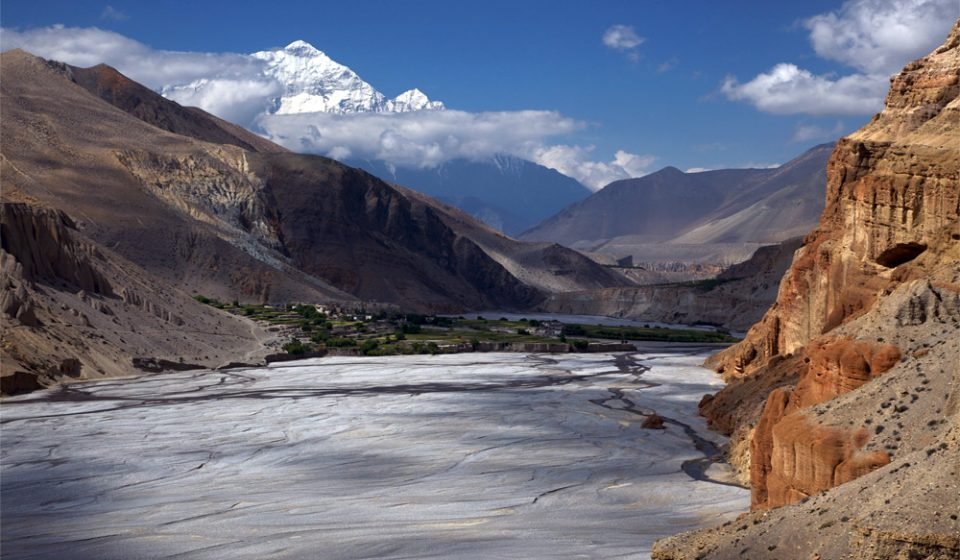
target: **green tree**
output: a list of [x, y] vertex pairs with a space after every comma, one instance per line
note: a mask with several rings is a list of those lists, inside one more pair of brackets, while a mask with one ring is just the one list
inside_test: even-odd
[[365, 355], [369, 355], [375, 352], [380, 345], [379, 341], [375, 339], [369, 339], [364, 341], [360, 348], [361, 353]]
[[307, 352], [308, 348], [298, 339], [291, 339], [291, 341], [283, 345], [283, 350], [289, 354], [296, 355], [301, 355]]

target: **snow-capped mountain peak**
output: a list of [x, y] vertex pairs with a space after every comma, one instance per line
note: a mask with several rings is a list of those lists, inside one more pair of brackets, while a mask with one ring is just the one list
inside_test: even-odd
[[279, 82], [284, 88], [283, 94], [276, 100], [276, 114], [284, 114], [319, 112], [346, 113], [376, 111], [387, 101], [384, 96], [349, 68], [334, 61], [321, 51], [302, 40], [297, 40], [282, 49], [256, 52], [251, 56], [264, 62], [264, 73]]
[[432, 101], [417, 88], [402, 93], [396, 99], [389, 99], [364, 80], [351, 69], [334, 61], [324, 53], [305, 41], [297, 40], [281, 49], [253, 53], [253, 57], [265, 62], [264, 74], [275, 79], [284, 86], [284, 94], [276, 100], [276, 114], [291, 114], [317, 112], [340, 113], [373, 112], [403, 112], [430, 109], [444, 109], [443, 103]]
[[392, 112], [404, 112], [422, 110], [441, 110], [446, 108], [441, 101], [431, 101], [419, 88], [414, 88], [400, 94], [388, 103], [392, 103]]
[[295, 40], [282, 49], [289, 53], [299, 54], [301, 56], [311, 56], [317, 54], [324, 54], [308, 42], [301, 40]]
[[[441, 110], [445, 108], [442, 102], [430, 100], [423, 92], [416, 88], [407, 91], [392, 99], [388, 98], [364, 80], [350, 68], [338, 63], [306, 41], [296, 39], [285, 47], [253, 53], [250, 57], [261, 64], [261, 75], [264, 80], [275, 83], [282, 89], [282, 94], [271, 100], [272, 112], [276, 114], [294, 114], [319, 112], [343, 114], [367, 112], [405, 112], [423, 110]], [[171, 84], [161, 90], [165, 96], [180, 101], [186, 101], [202, 98], [212, 80], [202, 79], [186, 84]]]

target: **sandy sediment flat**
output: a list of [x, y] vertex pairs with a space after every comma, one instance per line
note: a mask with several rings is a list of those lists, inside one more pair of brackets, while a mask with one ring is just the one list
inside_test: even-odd
[[[150, 558], [647, 558], [655, 538], [734, 517], [749, 506], [747, 490], [696, 478], [697, 469], [681, 468], [704, 460], [703, 450], [724, 442], [696, 416], [696, 401], [721, 383], [711, 372], [697, 366], [705, 356], [698, 349], [653, 348], [634, 354], [561, 355], [473, 354], [371, 358], [321, 358], [257, 369], [159, 374], [131, 380], [86, 383], [4, 400], [2, 415], [2, 557], [98, 559]], [[654, 411], [668, 419], [665, 430], [642, 430], [643, 415]]]

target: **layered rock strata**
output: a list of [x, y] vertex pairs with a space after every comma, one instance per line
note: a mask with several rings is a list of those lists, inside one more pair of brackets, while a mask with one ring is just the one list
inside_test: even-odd
[[733, 524], [661, 541], [653, 552], [656, 559], [751, 557], [756, 558], [955, 558], [960, 556], [960, 491], [958, 485], [960, 411], [960, 135], [960, 21], [940, 49], [909, 65], [893, 79], [884, 111], [863, 128], [838, 143], [828, 166], [827, 203], [818, 228], [806, 238], [780, 288], [776, 303], [743, 341], [708, 362], [726, 377], [729, 385], [715, 397], [703, 399], [701, 410], [715, 427], [732, 435], [730, 459], [752, 486], [754, 513]]

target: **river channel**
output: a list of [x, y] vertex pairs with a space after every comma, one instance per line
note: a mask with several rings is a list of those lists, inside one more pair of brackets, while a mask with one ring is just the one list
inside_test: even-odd
[[[659, 344], [627, 354], [472, 354], [382, 357], [333, 357], [284, 363], [257, 369], [182, 372], [78, 384], [3, 400], [0, 412], [0, 484], [3, 558], [129, 559], [134, 558], [417, 558], [647, 558], [656, 538], [733, 518], [749, 506], [749, 492], [731, 483], [715, 456], [724, 438], [709, 431], [695, 412], [698, 399], [722, 385], [717, 375], [700, 367], [708, 348]], [[665, 418], [665, 430], [643, 429], [641, 423], [653, 411]]]

